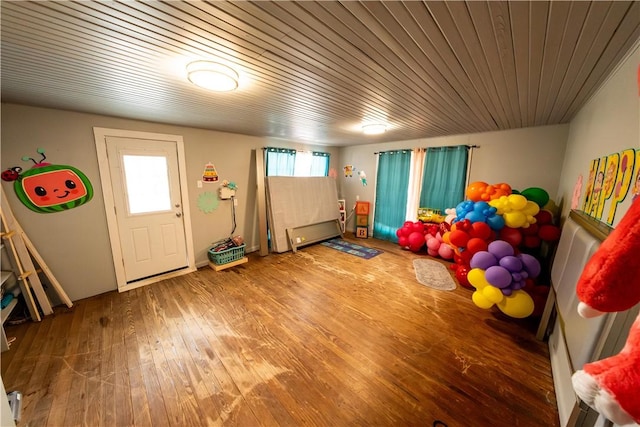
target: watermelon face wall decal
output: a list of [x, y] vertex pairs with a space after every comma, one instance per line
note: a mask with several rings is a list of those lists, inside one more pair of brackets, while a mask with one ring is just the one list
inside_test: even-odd
[[23, 157], [23, 160], [30, 160], [34, 163], [33, 167], [20, 175], [14, 183], [14, 189], [20, 201], [31, 210], [40, 213], [48, 213], [59, 212], [77, 207], [90, 201], [93, 195], [93, 189], [90, 182], [84, 173], [74, 167], [65, 165], [56, 165], [45, 162], [44, 150], [37, 149], [42, 156], [41, 162], [36, 162], [33, 158]]

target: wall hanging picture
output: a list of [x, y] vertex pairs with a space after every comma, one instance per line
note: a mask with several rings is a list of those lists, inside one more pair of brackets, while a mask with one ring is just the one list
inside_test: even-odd
[[200, 210], [205, 213], [210, 213], [217, 209], [219, 202], [218, 195], [213, 192], [205, 192], [198, 195], [197, 205]]
[[627, 194], [631, 193], [631, 200], [637, 193], [637, 182], [640, 175], [640, 150], [631, 148], [592, 160], [589, 166], [589, 170], [585, 193], [582, 205], [582, 209], [587, 215], [613, 226], [619, 206], [623, 201], [625, 205], [631, 201], [627, 199]]
[[203, 174], [203, 181], [206, 183], [217, 182], [219, 179], [217, 172], [213, 163], [209, 162], [205, 166]]
[[354, 168], [353, 165], [345, 165], [343, 169], [344, 169], [344, 176], [347, 177], [352, 177], [353, 175]]
[[40, 213], [50, 213], [59, 212], [74, 208], [84, 204], [91, 200], [93, 193], [92, 185], [84, 173], [74, 167], [66, 165], [57, 165], [46, 162], [45, 151], [39, 147], [37, 151], [41, 156], [40, 162], [28, 156], [23, 156], [22, 161], [32, 161], [35, 165], [24, 173], [21, 167], [15, 167], [5, 170], [2, 174], [2, 180], [14, 182], [14, 189], [19, 200], [31, 210]]
[[583, 176], [580, 174], [578, 177], [573, 190], [571, 205], [571, 209], [578, 209], [580, 196], [582, 190]]
[[367, 180], [366, 173], [363, 171], [359, 171], [358, 175], [360, 179], [363, 186], [367, 186]]

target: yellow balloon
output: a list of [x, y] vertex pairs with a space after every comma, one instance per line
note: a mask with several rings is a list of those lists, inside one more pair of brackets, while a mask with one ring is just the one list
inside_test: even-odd
[[548, 210], [554, 217], [557, 216], [559, 208], [558, 207], [552, 199], [551, 198], [548, 202], [542, 209]]
[[498, 308], [505, 314], [511, 317], [518, 318], [524, 318], [530, 316], [534, 310], [534, 302], [530, 295], [526, 291], [520, 290], [516, 290], [509, 296], [505, 296], [501, 302], [497, 304]]
[[540, 209], [539, 205], [534, 202], [528, 200], [525, 206], [522, 210], [523, 213], [528, 216], [535, 216], [540, 210]]
[[485, 271], [479, 268], [472, 268], [467, 274], [467, 279], [471, 285], [472, 285], [477, 289], [481, 289], [487, 286], [490, 286], [485, 277]]
[[526, 206], [527, 202], [527, 201], [526, 197], [519, 194], [512, 194], [508, 196], [509, 205], [512, 210], [521, 210]]
[[503, 217], [506, 226], [513, 228], [519, 228], [523, 226], [527, 223], [526, 219], [526, 215], [519, 211], [512, 211], [504, 214]]
[[490, 301], [485, 297], [479, 291], [475, 291], [472, 295], [472, 300], [476, 306], [483, 309], [487, 309], [491, 308], [494, 304], [494, 303]]
[[489, 285], [484, 288], [481, 291], [484, 297], [485, 297], [490, 301], [494, 303], [499, 303], [503, 300], [504, 296], [501, 291], [501, 290], [491, 285]]
[[491, 200], [489, 201], [489, 205], [496, 208], [497, 212], [495, 212], [499, 215], [502, 215], [505, 211], [505, 210], [508, 206], [508, 201], [507, 196], [501, 196], [500, 198]]

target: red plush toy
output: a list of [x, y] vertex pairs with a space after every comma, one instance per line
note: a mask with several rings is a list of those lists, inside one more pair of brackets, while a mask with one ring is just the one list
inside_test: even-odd
[[[582, 317], [590, 318], [608, 312], [616, 312], [628, 310], [640, 302], [640, 198], [635, 200], [619, 224], [602, 243], [596, 252], [587, 263], [577, 285], [577, 294], [580, 301], [578, 311]], [[584, 365], [583, 369], [576, 372], [572, 378], [574, 390], [583, 401], [610, 420], [620, 425], [640, 423], [640, 314], [632, 326], [625, 345], [620, 353], [608, 358]]]

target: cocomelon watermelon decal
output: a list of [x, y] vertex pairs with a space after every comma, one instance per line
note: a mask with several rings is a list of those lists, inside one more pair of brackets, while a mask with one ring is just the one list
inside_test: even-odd
[[2, 179], [6, 181], [14, 181], [14, 189], [20, 201], [31, 210], [40, 213], [48, 213], [59, 212], [77, 207], [90, 201], [93, 195], [93, 188], [87, 176], [76, 168], [68, 165], [55, 165], [44, 161], [46, 157], [43, 149], [36, 150], [42, 157], [39, 162], [27, 156], [21, 159], [27, 161], [31, 160], [35, 165], [24, 173], [20, 167], [13, 167], [2, 172]]

